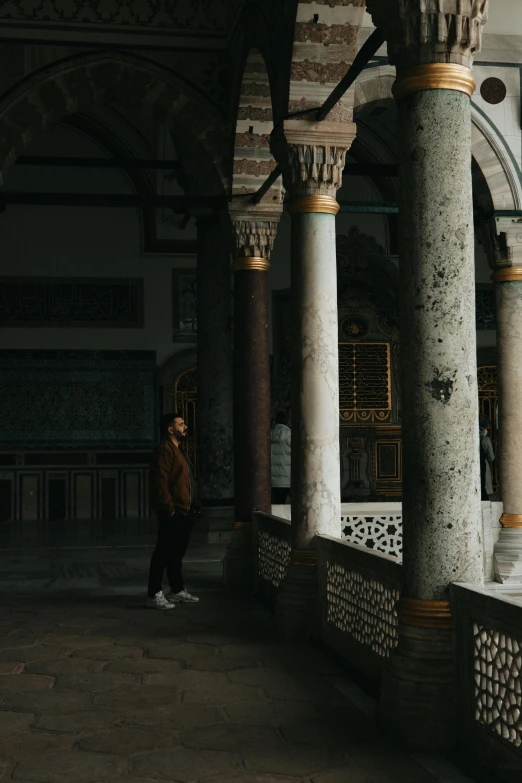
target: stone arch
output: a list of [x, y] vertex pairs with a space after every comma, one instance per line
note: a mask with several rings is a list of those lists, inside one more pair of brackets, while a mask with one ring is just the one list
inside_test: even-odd
[[[270, 134], [274, 128], [270, 81], [264, 57], [258, 49], [252, 49], [246, 58], [238, 106], [235, 140], [232, 194], [238, 196], [255, 193], [262, 185], [277, 165], [270, 150]], [[279, 179], [263, 198], [263, 202], [278, 203], [282, 202], [282, 185]]]
[[227, 144], [221, 125], [223, 120], [218, 109], [191, 88], [181, 78], [152, 61], [121, 53], [102, 52], [65, 58], [33, 73], [9, 90], [0, 106], [0, 184], [9, 168], [35, 136], [66, 116], [105, 102], [118, 102], [133, 111], [151, 116], [155, 121], [168, 127], [184, 163], [186, 176], [196, 180], [201, 194], [220, 195], [229, 187], [226, 162]]
[[157, 378], [157, 385], [160, 395], [162, 410], [167, 413], [174, 411], [174, 393], [176, 380], [184, 373], [189, 371], [197, 366], [197, 352], [195, 347], [192, 347], [178, 351], [174, 354], [158, 369]]
[[[472, 156], [483, 175], [482, 179], [487, 185], [494, 210], [522, 210], [522, 186], [516, 164], [502, 144], [501, 140], [493, 133], [486, 120], [472, 102]], [[392, 87], [395, 80], [395, 68], [387, 65], [367, 69], [360, 75], [355, 85], [354, 110], [360, 109], [366, 104], [393, 100]], [[482, 203], [488, 200], [481, 196]]]

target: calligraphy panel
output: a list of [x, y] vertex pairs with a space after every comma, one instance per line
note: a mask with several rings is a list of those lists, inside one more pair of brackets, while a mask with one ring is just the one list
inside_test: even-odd
[[339, 346], [339, 366], [340, 416], [343, 421], [385, 422], [390, 418], [392, 406], [391, 394], [390, 343], [367, 343], [341, 342]]
[[142, 278], [47, 278], [25, 277], [0, 277], [0, 327], [72, 328], [144, 328], [144, 287]]

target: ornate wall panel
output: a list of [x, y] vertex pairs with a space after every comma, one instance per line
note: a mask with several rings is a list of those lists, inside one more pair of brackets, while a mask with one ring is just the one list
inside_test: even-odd
[[0, 326], [7, 327], [120, 328], [142, 328], [144, 324], [144, 289], [143, 280], [138, 278], [60, 278], [0, 277]]
[[155, 352], [145, 351], [42, 351], [6, 350], [0, 352], [0, 443], [33, 445], [68, 444], [150, 444], [156, 441]]
[[197, 321], [196, 312], [197, 290], [197, 275], [195, 269], [173, 269], [172, 276], [173, 327], [173, 342], [182, 342], [197, 343]]
[[476, 330], [496, 330], [496, 295], [493, 287], [483, 287], [477, 286], [476, 295]]
[[242, 5], [242, 0], [164, 0], [83, 0], [5, 0], [0, 5], [0, 19], [68, 23], [84, 25], [114, 25], [205, 30], [226, 30], [231, 22], [235, 11]]

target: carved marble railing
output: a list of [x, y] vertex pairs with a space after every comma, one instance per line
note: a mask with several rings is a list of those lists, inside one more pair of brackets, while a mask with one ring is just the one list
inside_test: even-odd
[[377, 552], [372, 552], [337, 539], [325, 536], [319, 536], [315, 538], [317, 554], [320, 608], [321, 612], [320, 632], [323, 643], [343, 656], [348, 662], [372, 676], [377, 676], [397, 643], [397, 618], [396, 605], [399, 595], [401, 567], [396, 558]]
[[257, 513], [253, 515], [254, 533], [255, 579], [256, 592], [273, 604], [280, 584], [284, 578], [290, 561], [291, 546], [290, 541], [291, 521], [272, 515]]
[[399, 501], [395, 503], [377, 503], [341, 504], [341, 538], [349, 543], [360, 546], [398, 558], [402, 558], [402, 505]]
[[502, 767], [507, 775], [503, 780], [522, 780], [522, 599], [517, 595], [501, 594], [499, 590], [482, 590], [472, 586], [453, 584], [452, 589], [452, 602], [457, 654], [461, 743], [463, 747], [479, 753], [478, 762], [484, 766]]

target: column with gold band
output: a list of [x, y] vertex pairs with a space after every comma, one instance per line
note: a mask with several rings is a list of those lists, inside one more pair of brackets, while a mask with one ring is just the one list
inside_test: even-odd
[[284, 185], [289, 195], [289, 212], [291, 216], [292, 354], [292, 470], [291, 484], [292, 524], [292, 551], [286, 579], [280, 587], [276, 609], [277, 621], [288, 637], [305, 633], [312, 619], [317, 592], [317, 580], [313, 545], [316, 534], [340, 536], [339, 402], [336, 224], [335, 217], [339, 210], [336, 193], [341, 183], [346, 154], [355, 136], [355, 127], [350, 123], [318, 123], [290, 119], [274, 132], [271, 147], [282, 168]]
[[443, 747], [453, 744], [456, 731], [454, 676], [451, 637], [450, 586], [453, 581], [483, 584], [483, 565], [476, 351], [474, 237], [471, 169], [471, 96], [476, 88], [471, 69], [473, 52], [480, 49], [481, 14], [487, 3], [446, 0], [430, 3], [419, 0], [367, 0], [366, 8], [386, 36], [389, 62], [396, 66], [397, 75], [393, 93], [397, 102], [399, 177], [399, 239], [401, 310], [403, 493], [403, 596], [398, 608], [399, 642], [384, 682], [380, 707], [382, 720], [413, 747]]
[[230, 211], [232, 221], [234, 254], [232, 265], [234, 292], [234, 477], [235, 521], [224, 564], [225, 580], [228, 585], [237, 588], [248, 588], [253, 583], [253, 569], [252, 514], [254, 510], [271, 513], [270, 458], [270, 379], [268, 313], [268, 291], [267, 272], [270, 266], [269, 260], [277, 230], [281, 207], [267, 214], [259, 210], [245, 213], [244, 200], [238, 204], [233, 202]]
[[497, 349], [498, 355], [500, 452], [498, 456], [500, 464], [500, 484], [503, 512], [501, 519], [502, 530], [495, 546], [494, 568], [496, 581], [504, 583], [522, 583], [522, 459], [522, 366], [520, 359], [522, 352], [522, 267], [510, 267], [497, 268], [492, 278], [496, 285], [497, 317]]

